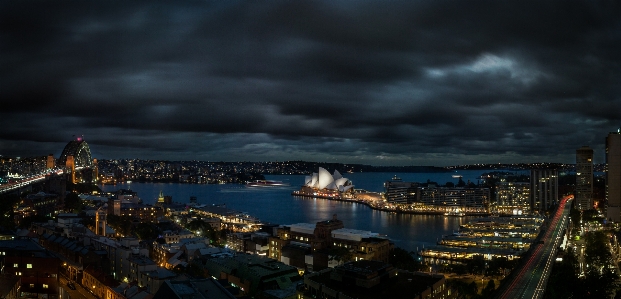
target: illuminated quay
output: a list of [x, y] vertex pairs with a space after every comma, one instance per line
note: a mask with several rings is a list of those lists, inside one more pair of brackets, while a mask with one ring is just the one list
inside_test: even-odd
[[435, 246], [426, 247], [419, 250], [419, 254], [432, 263], [448, 261], [457, 262], [463, 262], [480, 256], [485, 260], [491, 260], [495, 258], [505, 258], [509, 260], [519, 258], [522, 253], [526, 252], [535, 241], [539, 233], [544, 218], [533, 216], [514, 216], [512, 217], [486, 217], [477, 219], [461, 226], [459, 232], [442, 238]]

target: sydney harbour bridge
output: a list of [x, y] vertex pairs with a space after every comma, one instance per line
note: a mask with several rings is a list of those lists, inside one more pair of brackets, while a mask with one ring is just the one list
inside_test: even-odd
[[68, 181], [75, 184], [85, 182], [96, 182], [98, 174], [97, 160], [92, 158], [89, 146], [82, 137], [78, 137], [67, 144], [57, 160], [51, 154], [47, 157], [45, 170], [36, 173], [27, 175], [13, 181], [0, 185], [0, 194], [16, 191], [36, 183], [43, 181], [51, 176], [66, 176]]

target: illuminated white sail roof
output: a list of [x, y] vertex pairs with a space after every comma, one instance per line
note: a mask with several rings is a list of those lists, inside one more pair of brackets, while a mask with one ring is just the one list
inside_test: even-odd
[[318, 172], [319, 178], [317, 186], [318, 189], [325, 189], [328, 185], [334, 181], [334, 179], [330, 173], [325, 169], [320, 167]]
[[342, 192], [350, 190], [353, 186], [351, 183], [351, 181], [343, 177], [339, 172], [335, 170], [333, 176], [325, 169], [320, 167], [317, 173], [313, 173], [312, 176], [306, 176], [305, 181], [305, 186], [320, 189], [337, 190]]

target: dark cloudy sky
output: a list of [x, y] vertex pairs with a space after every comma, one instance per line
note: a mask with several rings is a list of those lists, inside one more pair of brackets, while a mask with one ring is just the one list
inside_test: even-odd
[[96, 158], [145, 158], [179, 160], [242, 161], [302, 160], [383, 165], [449, 165], [479, 163], [547, 162], [575, 163], [575, 150], [584, 144], [595, 148], [595, 162], [604, 162], [604, 136], [621, 126], [621, 7], [618, 1], [173, 1], [25, 1], [0, 1], [0, 156], [58, 155], [73, 135], [84, 135]]

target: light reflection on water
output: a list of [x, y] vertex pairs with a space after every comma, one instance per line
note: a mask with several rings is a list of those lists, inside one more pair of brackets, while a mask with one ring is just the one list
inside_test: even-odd
[[[161, 191], [166, 195], [172, 196], [174, 202], [188, 203], [190, 196], [196, 196], [199, 203], [206, 204], [226, 204], [227, 208], [246, 212], [266, 222], [282, 224], [311, 223], [331, 219], [334, 214], [344, 222], [346, 228], [366, 230], [388, 236], [398, 246], [410, 251], [434, 244], [442, 235], [446, 235], [458, 230], [460, 224], [466, 223], [472, 217], [446, 217], [442, 215], [422, 215], [400, 214], [385, 212], [374, 210], [363, 204], [298, 197], [291, 196], [291, 192], [298, 189], [298, 185], [303, 181], [303, 176], [294, 176], [267, 176], [267, 179], [280, 180], [288, 180], [292, 186], [277, 187], [250, 188], [240, 185], [206, 185], [155, 183], [141, 183], [121, 184], [114, 186], [108, 185], [101, 187], [105, 191], [112, 191], [120, 189], [131, 189], [137, 192], [139, 197], [147, 204], [153, 204]], [[391, 178], [384, 174], [376, 174], [375, 181], [370, 173], [364, 173], [365, 177], [359, 177], [358, 188], [375, 191], [379, 191], [376, 183]], [[364, 186], [365, 181], [369, 182], [372, 186]], [[449, 172], [447, 181], [451, 180]], [[352, 176], [345, 176], [353, 180]]]

